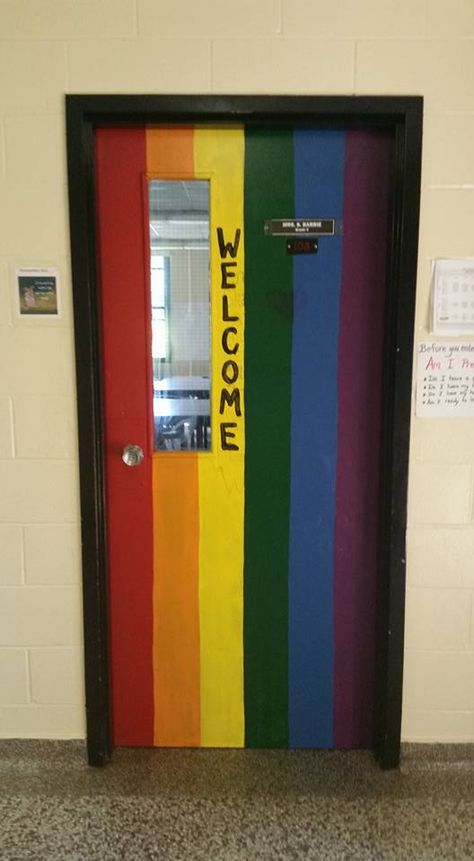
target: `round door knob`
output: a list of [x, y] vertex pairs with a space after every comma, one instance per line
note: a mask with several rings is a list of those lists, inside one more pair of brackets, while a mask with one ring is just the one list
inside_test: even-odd
[[140, 465], [144, 458], [144, 453], [141, 447], [137, 445], [132, 444], [128, 444], [123, 448], [122, 455], [122, 460], [126, 465], [131, 467]]

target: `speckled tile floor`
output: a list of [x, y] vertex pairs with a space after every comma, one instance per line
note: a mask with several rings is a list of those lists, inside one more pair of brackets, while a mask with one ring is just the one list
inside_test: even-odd
[[405, 748], [400, 772], [381, 772], [368, 752], [257, 751], [118, 750], [105, 770], [87, 767], [83, 743], [60, 741], [0, 741], [0, 861], [123, 861], [188, 861], [195, 858], [210, 861], [251, 861], [289, 859], [336, 861], [465, 861], [474, 859], [474, 746], [410, 746]]

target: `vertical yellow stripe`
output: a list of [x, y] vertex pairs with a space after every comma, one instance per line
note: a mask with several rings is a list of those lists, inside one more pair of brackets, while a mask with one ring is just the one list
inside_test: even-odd
[[[196, 177], [210, 177], [211, 304], [212, 430], [212, 452], [198, 454], [200, 527], [200, 584], [201, 745], [211, 747], [240, 747], [244, 745], [243, 652], [243, 538], [244, 510], [244, 379], [244, 246], [243, 221], [244, 131], [238, 128], [218, 129], [195, 129], [194, 142], [194, 165]], [[232, 278], [235, 288], [223, 290], [221, 284], [221, 255], [217, 235], [217, 227], [222, 228], [225, 241], [233, 243], [238, 229], [242, 232]], [[236, 386], [240, 389], [242, 416], [237, 418], [233, 406], [226, 405], [222, 417], [219, 413], [222, 386], [231, 392]], [[238, 450], [221, 450], [220, 425], [222, 421], [236, 421], [232, 443], [238, 445]], [[223, 383], [221, 374], [223, 363], [229, 359], [237, 361], [240, 376], [234, 386]], [[238, 353], [226, 354], [221, 340], [226, 326], [234, 326], [239, 332], [231, 334], [229, 342], [232, 349], [239, 343]], [[223, 322], [223, 293], [228, 298], [228, 314], [240, 318], [235, 322]]]

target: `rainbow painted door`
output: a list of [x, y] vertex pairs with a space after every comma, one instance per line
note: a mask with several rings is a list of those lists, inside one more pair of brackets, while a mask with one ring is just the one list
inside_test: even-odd
[[[111, 690], [115, 745], [295, 748], [372, 747], [374, 730], [379, 454], [386, 264], [391, 212], [392, 138], [382, 131], [173, 126], [98, 130], [96, 134], [96, 177], [106, 442]], [[157, 256], [150, 238], [150, 203], [172, 186], [192, 198], [196, 182], [208, 201], [207, 255], [209, 371], [199, 367], [204, 395], [187, 391], [186, 421], [164, 421], [175, 375], [169, 370], [169, 314], [182, 301], [162, 286], [176, 265], [164, 242]], [[269, 228], [269, 221], [331, 219], [335, 233], [299, 244]], [[121, 459], [126, 444], [140, 446], [144, 460], [131, 468]], [[152, 294], [153, 266], [161, 268], [161, 289]], [[208, 416], [198, 424], [191, 417], [207, 400]], [[194, 325], [187, 315], [188, 359]], [[151, 229], [159, 237], [158, 220]]]

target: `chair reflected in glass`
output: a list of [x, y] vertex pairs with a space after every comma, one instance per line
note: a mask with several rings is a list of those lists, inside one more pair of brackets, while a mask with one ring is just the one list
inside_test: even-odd
[[177, 451], [196, 450], [209, 450], [211, 443], [209, 378], [199, 377], [180, 378], [176, 377], [155, 382], [154, 402], [155, 450]]

